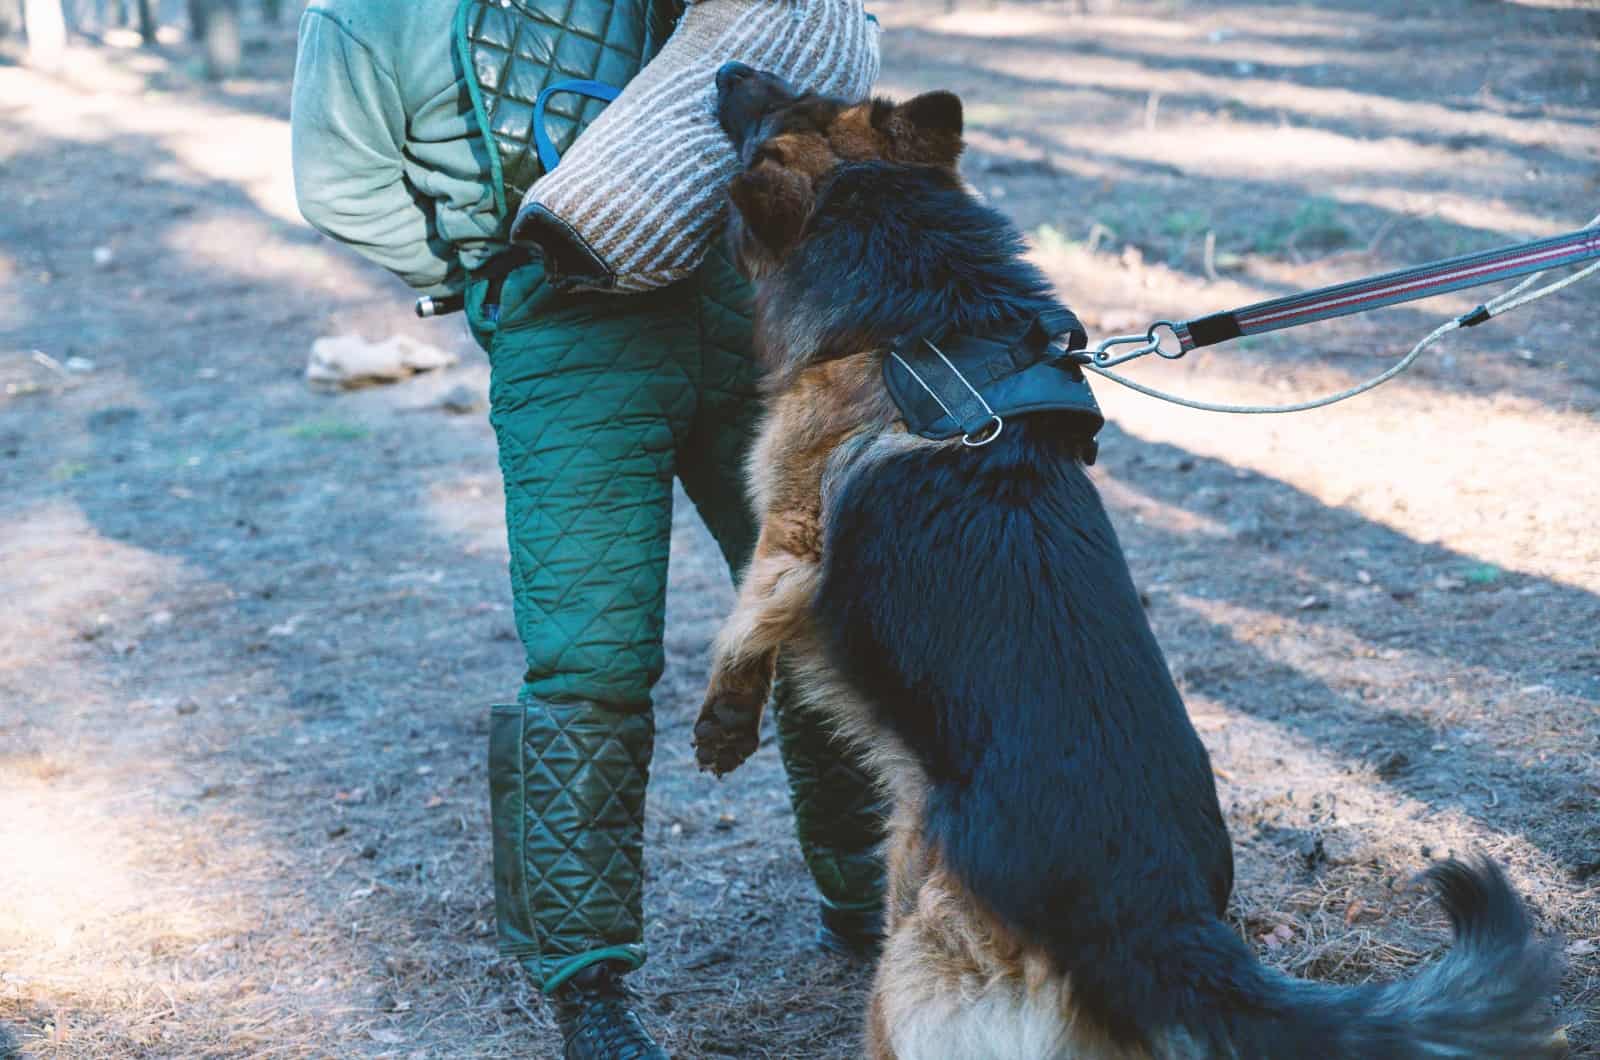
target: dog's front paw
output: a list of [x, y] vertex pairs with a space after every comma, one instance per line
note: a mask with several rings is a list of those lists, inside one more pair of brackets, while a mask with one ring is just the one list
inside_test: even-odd
[[766, 698], [764, 694], [719, 689], [713, 686], [702, 707], [694, 727], [694, 746], [699, 767], [720, 777], [734, 770], [753, 754], [758, 747], [760, 722]]

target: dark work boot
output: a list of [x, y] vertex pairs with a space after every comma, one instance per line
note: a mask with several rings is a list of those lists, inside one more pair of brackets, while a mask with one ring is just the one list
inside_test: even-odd
[[610, 963], [601, 961], [582, 969], [554, 992], [550, 997], [564, 1040], [563, 1060], [669, 1060], [668, 1056], [650, 1036], [630, 1007], [630, 1000], [617, 972]]

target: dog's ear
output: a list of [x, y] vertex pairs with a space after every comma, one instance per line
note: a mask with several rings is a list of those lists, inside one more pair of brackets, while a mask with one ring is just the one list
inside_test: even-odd
[[959, 97], [947, 91], [932, 91], [888, 108], [874, 107], [873, 119], [889, 140], [890, 160], [954, 168], [962, 150], [963, 109]]
[[729, 193], [746, 229], [773, 259], [782, 259], [797, 242], [814, 204], [814, 198], [809, 181], [800, 175], [770, 165], [736, 176], [729, 188]]

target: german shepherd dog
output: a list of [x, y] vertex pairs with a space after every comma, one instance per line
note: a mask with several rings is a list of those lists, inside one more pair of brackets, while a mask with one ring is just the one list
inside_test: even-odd
[[1557, 1055], [1546, 1005], [1560, 971], [1552, 948], [1536, 941], [1522, 903], [1492, 862], [1443, 861], [1428, 876], [1455, 929], [1454, 950], [1407, 982], [1346, 987], [1299, 981], [1262, 967], [1223, 915], [1232, 885], [1232, 854], [1210, 766], [1143, 611], [1111, 522], [1080, 459], [1081, 439], [1053, 413], [1013, 418], [993, 442], [978, 449], [909, 434], [881, 379], [884, 353], [898, 334], [1010, 334], [1058, 303], [1006, 219], [974, 199], [957, 176], [962, 104], [949, 92], [860, 103], [797, 94], [776, 77], [731, 63], [718, 73], [719, 115], [743, 162], [731, 186], [733, 249], [757, 290], [757, 346], [767, 378], [768, 415], [748, 467], [761, 533], [734, 610], [718, 638], [707, 697], [694, 731], [699, 763], [720, 776], [752, 753], [780, 651], [816, 707], [865, 748], [894, 802], [888, 845], [887, 935], [867, 1018], [867, 1053], [876, 1060], [1063, 1060], [1067, 1058], [1525, 1058]]

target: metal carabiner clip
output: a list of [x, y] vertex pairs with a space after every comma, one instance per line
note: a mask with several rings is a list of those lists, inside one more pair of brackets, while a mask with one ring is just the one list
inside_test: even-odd
[[[1102, 340], [1091, 352], [1091, 365], [1103, 368], [1115, 366], [1149, 354], [1154, 353], [1166, 359], [1177, 360], [1188, 352], [1181, 347], [1175, 352], [1169, 352], [1162, 348], [1158, 330], [1165, 327], [1177, 337], [1175, 324], [1167, 320], [1158, 320], [1150, 325], [1145, 333], [1115, 336]], [[1138, 343], [1137, 349], [1113, 356], [1109, 351], [1116, 347]]]

